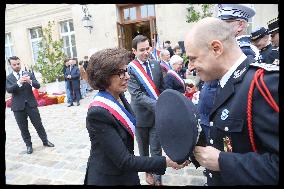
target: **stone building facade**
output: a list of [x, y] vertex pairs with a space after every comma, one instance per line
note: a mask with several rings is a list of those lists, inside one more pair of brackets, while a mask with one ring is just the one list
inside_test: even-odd
[[[131, 49], [131, 38], [139, 33], [147, 35], [152, 41], [153, 46], [158, 34], [160, 42], [170, 40], [173, 46], [179, 41], [183, 41], [186, 31], [190, 28], [191, 24], [186, 22], [187, 8], [189, 4], [158, 4], [154, 5], [136, 4], [87, 4], [88, 11], [91, 16], [93, 27], [90, 32], [87, 28], [83, 27], [82, 19], [84, 16], [82, 9], [82, 5], [76, 4], [6, 4], [5, 17], [5, 58], [14, 55], [18, 56], [27, 67], [36, 63], [37, 51], [37, 43], [41, 40], [42, 32], [42, 28], [46, 27], [49, 21], [55, 21], [55, 26], [52, 34], [55, 39], [64, 38], [64, 49], [67, 56], [76, 57], [80, 60], [86, 55], [90, 55], [97, 50], [110, 47], [120, 46]], [[278, 4], [255, 4], [256, 14], [251, 23], [250, 30], [260, 26], [265, 26], [268, 21], [278, 16]], [[5, 60], [6, 75], [11, 71], [7, 62]], [[213, 11], [216, 16], [216, 9]]]

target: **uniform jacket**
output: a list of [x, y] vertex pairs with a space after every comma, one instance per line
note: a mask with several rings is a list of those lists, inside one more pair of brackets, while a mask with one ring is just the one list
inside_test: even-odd
[[[156, 100], [155, 100], [151, 98], [142, 84], [138, 79], [138, 78], [131, 69], [131, 67], [129, 67], [128, 72], [130, 76], [130, 79], [128, 83], [128, 90], [131, 95], [131, 106], [135, 114], [136, 119], [137, 123], [136, 126], [139, 127], [151, 127], [154, 125], [155, 111]], [[161, 70], [160, 66], [158, 62], [153, 60], [149, 61], [150, 68], [152, 72], [153, 77], [153, 81], [156, 87], [160, 92], [160, 93], [164, 90], [163, 83], [163, 79]]]
[[271, 54], [272, 50], [272, 45], [270, 44], [268, 45], [262, 49], [260, 50], [260, 54], [258, 62], [263, 63], [272, 64], [268, 58], [268, 55]]
[[167, 89], [171, 89], [176, 90], [182, 93], [186, 92], [185, 91], [184, 85], [181, 84], [180, 81], [179, 81], [172, 75], [168, 73], [167, 74], [164, 78], [164, 88]]
[[[207, 183], [210, 185], [248, 185], [277, 184], [279, 180], [279, 113], [275, 112], [268, 104], [257, 88], [254, 89], [253, 96], [253, 104], [252, 108], [253, 120], [252, 124], [257, 151], [257, 153], [253, 152], [248, 134], [247, 117], [247, 109], [248, 93], [250, 85], [255, 73], [258, 68], [248, 65], [255, 60], [247, 58], [236, 70], [229, 79], [223, 88], [220, 89], [210, 115], [210, 121], [214, 122], [210, 130], [210, 136], [207, 144], [221, 150], [218, 162], [221, 171], [217, 172], [209, 171]], [[278, 89], [279, 79], [279, 72], [275, 71], [265, 71], [264, 80], [275, 102], [279, 105]], [[233, 154], [229, 152], [224, 152], [224, 145], [223, 138], [230, 137]], [[239, 70], [240, 74], [235, 73]]]
[[268, 54], [267, 59], [267, 63], [274, 63], [274, 61], [278, 59], [279, 61], [279, 47], [274, 48], [276, 47], [272, 48], [271, 52], [272, 53]]
[[[80, 71], [78, 67], [79, 66], [73, 65], [71, 70], [70, 72], [70, 67], [67, 67], [65, 73], [64, 77], [67, 79], [67, 87], [68, 88], [70, 88], [71, 85], [73, 88], [73, 90], [80, 90]], [[68, 75], [71, 75], [71, 79], [68, 79], [67, 78]]]
[[[125, 126], [118, 120], [107, 110], [101, 107], [91, 107], [88, 111], [86, 120], [91, 144], [90, 156], [87, 165], [87, 171], [85, 181], [85, 183], [92, 183], [96, 185], [136, 185], [140, 184], [138, 175], [138, 171], [141, 172], [152, 171], [160, 174], [164, 174], [166, 169], [166, 162], [165, 157], [160, 156], [154, 157], [150, 157], [134, 156], [134, 140], [127, 130]], [[133, 114], [130, 106], [124, 96], [125, 95], [120, 95], [122, 101], [126, 110]], [[88, 182], [87, 176], [89, 173], [94, 180]]]
[[251, 43], [250, 36], [248, 35], [241, 35], [243, 36], [239, 36], [236, 38], [239, 46], [243, 52], [246, 56], [251, 56], [255, 59], [258, 59], [259, 54], [259, 50], [254, 46]]
[[29, 72], [27, 72], [30, 77], [30, 78], [32, 81], [32, 86], [28, 83], [24, 82], [20, 88], [17, 83], [17, 79], [12, 73], [7, 76], [6, 83], [6, 88], [7, 92], [12, 94], [11, 110], [14, 111], [19, 111], [24, 110], [25, 106], [25, 101], [27, 102], [30, 107], [37, 107], [38, 105], [36, 100], [33, 94], [32, 87], [39, 89], [40, 87], [40, 85], [36, 79], [34, 75]]

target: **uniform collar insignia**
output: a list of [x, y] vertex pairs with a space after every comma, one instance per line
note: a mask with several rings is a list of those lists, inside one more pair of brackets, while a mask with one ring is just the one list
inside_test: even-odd
[[240, 70], [236, 70], [234, 73], [234, 74], [233, 78], [236, 79], [239, 77], [245, 72], [246, 68], [245, 66], [240, 72]]

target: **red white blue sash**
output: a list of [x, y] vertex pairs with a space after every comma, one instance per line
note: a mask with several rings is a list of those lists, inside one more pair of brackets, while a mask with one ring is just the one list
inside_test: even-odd
[[133, 70], [134, 74], [138, 77], [139, 80], [146, 90], [150, 97], [156, 100], [158, 99], [158, 97], [160, 94], [151, 78], [148, 75], [139, 62], [135, 60], [133, 60], [133, 61], [129, 63], [129, 67]]
[[181, 84], [184, 88], [185, 90], [185, 83], [183, 79], [173, 70], [170, 70], [166, 73], [168, 73], [177, 79], [180, 84], [181, 82]]
[[160, 65], [167, 71], [172, 70], [171, 66], [170, 66], [166, 63], [164, 61], [160, 61]]
[[118, 120], [125, 126], [127, 130], [133, 138], [134, 140], [134, 135], [135, 131], [136, 121], [133, 115], [126, 110], [111, 94], [105, 91], [99, 91], [95, 96], [92, 102], [90, 103], [89, 108], [90, 108], [93, 106], [98, 106], [103, 108], [107, 110]]

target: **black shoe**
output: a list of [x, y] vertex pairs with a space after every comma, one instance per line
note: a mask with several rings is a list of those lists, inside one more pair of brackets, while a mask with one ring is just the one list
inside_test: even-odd
[[54, 147], [54, 143], [53, 145], [52, 143], [48, 141], [42, 145], [49, 147]]
[[67, 108], [68, 107], [69, 107], [73, 106], [73, 102], [72, 104], [68, 104]]
[[32, 146], [27, 146], [27, 154], [31, 154], [33, 151], [33, 150]]
[[80, 102], [77, 102], [77, 106], [81, 105], [80, 104]]

